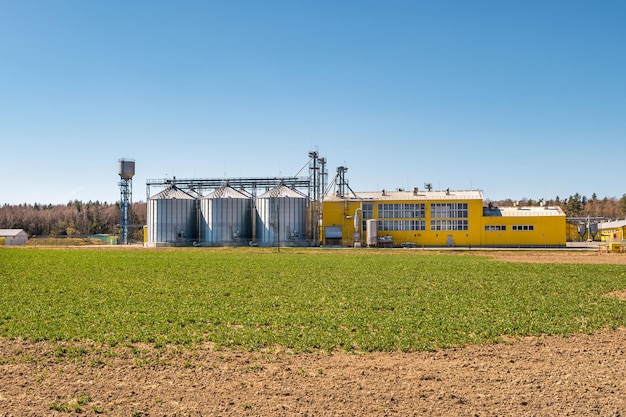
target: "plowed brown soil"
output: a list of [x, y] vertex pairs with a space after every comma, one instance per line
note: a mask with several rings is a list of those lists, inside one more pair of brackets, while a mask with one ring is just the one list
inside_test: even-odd
[[[325, 354], [253, 353], [215, 351], [209, 347], [157, 349], [145, 346], [106, 348], [91, 345], [36, 343], [21, 341], [0, 340], [0, 416], [97, 415], [130, 416], [387, 416], [626, 416], [626, 328], [613, 331], [567, 337], [531, 337], [499, 344], [419, 353]], [[484, 255], [503, 260], [626, 264], [626, 254], [527, 252], [491, 252]]]

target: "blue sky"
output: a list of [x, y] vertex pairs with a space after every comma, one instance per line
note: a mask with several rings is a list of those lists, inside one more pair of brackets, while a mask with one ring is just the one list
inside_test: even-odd
[[612, 197], [626, 193], [623, 169], [626, 143], [626, 2], [618, 1], [253, 1], [164, 1], [0, 0], [0, 136], [2, 168], [0, 204], [35, 203], [66, 203], [71, 200], [119, 201], [117, 162], [122, 157], [136, 160], [133, 201], [146, 200], [146, 179], [292, 176], [305, 164], [312, 149], [328, 159], [330, 178], [338, 165], [347, 165], [350, 187], [356, 191], [420, 187], [427, 181], [441, 189], [482, 189], [486, 199], [565, 198], [576, 193]]

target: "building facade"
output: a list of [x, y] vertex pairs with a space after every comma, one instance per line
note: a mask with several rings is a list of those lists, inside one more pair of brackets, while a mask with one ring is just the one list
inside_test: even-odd
[[566, 226], [565, 213], [558, 207], [520, 207], [500, 208], [484, 204], [482, 192], [476, 190], [468, 191], [414, 191], [373, 192], [353, 193], [349, 196], [331, 195], [325, 197], [323, 203], [323, 217], [320, 233], [322, 245], [333, 246], [450, 247], [487, 247], [491, 246], [506, 247], [565, 247]]

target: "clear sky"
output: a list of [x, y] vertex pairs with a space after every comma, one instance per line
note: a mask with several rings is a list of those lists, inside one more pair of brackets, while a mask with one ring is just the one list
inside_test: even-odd
[[55, 0], [0, 0], [0, 137], [1, 173], [0, 204], [65, 203], [71, 200], [119, 201], [117, 162], [122, 157], [136, 160], [133, 201], [146, 200], [146, 179], [292, 176], [305, 164], [312, 149], [327, 158], [331, 178], [340, 164], [348, 167], [348, 182], [355, 191], [420, 187], [428, 181], [437, 189], [481, 189], [488, 200], [567, 197], [574, 194], [619, 197], [626, 192], [626, 1], [529, 0], [345, 1], [306, 0], [265, 1]]

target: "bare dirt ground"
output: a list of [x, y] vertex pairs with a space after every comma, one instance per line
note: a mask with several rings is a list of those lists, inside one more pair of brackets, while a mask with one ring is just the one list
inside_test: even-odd
[[626, 265], [626, 253], [610, 253], [594, 251], [536, 251], [530, 250], [508, 251], [470, 251], [469, 254], [476, 255], [487, 256], [500, 261], [521, 262], [552, 263], [600, 264], [611, 264]]
[[[626, 328], [613, 331], [567, 337], [530, 337], [498, 344], [419, 353], [325, 354], [292, 354], [285, 352], [247, 352], [215, 351], [209, 346], [190, 348], [169, 347], [161, 349], [145, 346], [106, 348], [90, 345], [38, 343], [0, 340], [0, 416], [99, 415], [126, 416], [388, 416], [626, 416]], [[626, 264], [626, 254], [515, 252], [484, 253], [500, 260]], [[625, 292], [609, 295], [623, 297]]]

